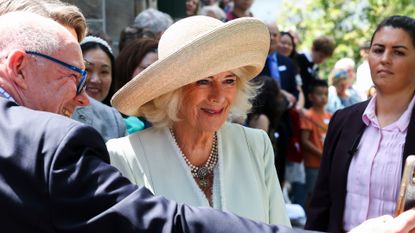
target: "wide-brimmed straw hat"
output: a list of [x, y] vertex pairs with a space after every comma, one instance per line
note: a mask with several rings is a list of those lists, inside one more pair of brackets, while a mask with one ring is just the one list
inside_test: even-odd
[[239, 18], [226, 23], [208, 16], [192, 16], [178, 21], [168, 28], [161, 37], [158, 48], [158, 60], [136, 76], [118, 91], [114, 95], [111, 101], [112, 105], [124, 114], [141, 116], [140, 107], [144, 104], [162, 95], [194, 82], [225, 71], [231, 71], [240, 78], [251, 79], [260, 73], [264, 65], [269, 48], [270, 37], [266, 25], [256, 18]]

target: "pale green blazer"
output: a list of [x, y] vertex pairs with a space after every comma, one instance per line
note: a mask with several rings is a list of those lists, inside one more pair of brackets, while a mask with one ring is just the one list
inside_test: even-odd
[[[253, 129], [230, 123], [225, 123], [217, 133], [219, 158], [218, 165], [214, 171], [213, 200], [213, 207], [219, 209], [231, 212], [241, 216], [267, 223], [290, 225], [275, 168], [273, 150], [267, 134], [261, 130]], [[122, 138], [114, 139], [107, 142], [107, 146], [110, 156], [111, 164], [118, 168], [122, 174], [136, 184], [145, 186], [154, 193], [176, 201], [194, 206], [209, 206], [207, 198], [197, 185], [176, 144], [168, 128], [160, 129], [150, 128]]]

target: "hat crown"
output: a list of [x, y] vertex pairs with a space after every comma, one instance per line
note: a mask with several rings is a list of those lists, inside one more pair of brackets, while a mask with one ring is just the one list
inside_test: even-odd
[[204, 16], [193, 16], [182, 19], [178, 21], [167, 29], [163, 34], [160, 39], [158, 47], [158, 55], [159, 59], [165, 58], [189, 44], [196, 39], [218, 27], [224, 24], [223, 22], [219, 20], [212, 17]]

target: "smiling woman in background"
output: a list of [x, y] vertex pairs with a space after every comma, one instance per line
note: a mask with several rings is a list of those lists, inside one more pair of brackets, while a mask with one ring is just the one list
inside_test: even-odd
[[124, 121], [120, 113], [114, 108], [103, 103], [109, 104], [109, 97], [110, 86], [112, 82], [113, 68], [113, 57], [111, 48], [103, 39], [93, 36], [87, 36], [81, 43], [81, 47], [85, 64], [88, 77], [87, 80], [86, 91], [89, 97], [90, 105], [76, 108], [72, 118], [83, 123], [94, 127], [103, 137], [106, 141], [112, 138], [118, 138], [126, 135], [127, 133]]
[[113, 78], [114, 70], [114, 56], [111, 48], [108, 43], [104, 40], [98, 37], [92, 36], [87, 36], [80, 44], [85, 62], [86, 70], [88, 73], [88, 79], [86, 89], [88, 95], [96, 100], [104, 103], [110, 105], [110, 101], [111, 96], [110, 91]]

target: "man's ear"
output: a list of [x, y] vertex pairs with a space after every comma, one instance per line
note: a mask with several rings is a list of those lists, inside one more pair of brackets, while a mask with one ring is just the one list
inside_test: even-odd
[[8, 66], [10, 74], [11, 74], [10, 77], [15, 84], [19, 87], [23, 89], [27, 89], [28, 87], [27, 81], [25, 78], [24, 74], [23, 69], [28, 63], [28, 59], [27, 55], [24, 51], [20, 50], [14, 50], [9, 53], [8, 60]]

